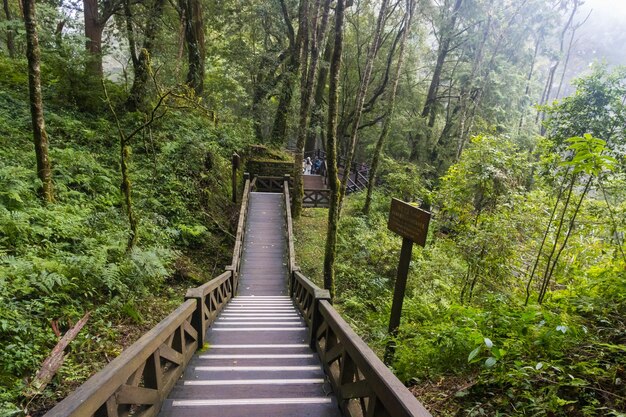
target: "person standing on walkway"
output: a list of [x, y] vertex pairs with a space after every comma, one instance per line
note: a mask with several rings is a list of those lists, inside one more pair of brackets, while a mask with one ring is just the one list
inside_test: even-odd
[[307, 157], [305, 163], [305, 168], [304, 175], [311, 175], [312, 162], [310, 157]]

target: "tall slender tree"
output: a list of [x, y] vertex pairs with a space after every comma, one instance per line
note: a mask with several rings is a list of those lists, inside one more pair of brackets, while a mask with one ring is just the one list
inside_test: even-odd
[[184, 37], [188, 55], [188, 71], [186, 79], [187, 84], [195, 91], [196, 95], [201, 95], [204, 90], [205, 60], [206, 56], [204, 30], [203, 9], [201, 0], [179, 0], [178, 4], [178, 8], [184, 27]]
[[53, 202], [54, 199], [53, 192], [51, 165], [48, 153], [48, 139], [46, 131], [43, 110], [43, 105], [41, 84], [40, 53], [37, 28], [35, 0], [23, 0], [24, 10], [24, 18], [26, 33], [26, 38], [30, 103], [34, 142], [37, 166], [37, 174], [42, 184], [41, 195], [45, 202]]
[[344, 0], [337, 0], [335, 11], [334, 40], [334, 48], [330, 65], [329, 93], [326, 149], [328, 169], [328, 178], [330, 190], [330, 198], [323, 273], [324, 288], [329, 290], [332, 299], [335, 292], [335, 273], [334, 269], [336, 254], [337, 233], [339, 216], [339, 198], [340, 188], [337, 165], [337, 125], [339, 94], [338, 93], [342, 51], [343, 47], [343, 31], [345, 4]]
[[404, 60], [404, 56], [406, 43], [410, 30], [416, 4], [416, 0], [406, 0], [406, 11], [404, 19], [404, 25], [402, 29], [402, 36], [400, 42], [396, 68], [394, 73], [391, 87], [386, 98], [386, 110], [384, 116], [383, 126], [376, 145], [369, 172], [368, 185], [366, 197], [363, 212], [368, 215], [370, 209], [373, 189], [376, 181], [376, 176], [384, 144], [388, 138], [395, 109], [396, 98], [398, 86]]
[[370, 83], [374, 62], [380, 46], [389, 0], [383, 0], [380, 7], [375, 30], [367, 53], [364, 71], [359, 87], [355, 103], [355, 112], [351, 122], [352, 126], [347, 155], [346, 162], [344, 166], [339, 199], [339, 212], [341, 211], [342, 201], [345, 194], [350, 176], [351, 166], [353, 162], [355, 149], [358, 137], [358, 133], [368, 88]]
[[[11, 58], [15, 57], [14, 31], [11, 27], [7, 27], [6, 32], [6, 41], [8, 53]], [[3, 6], [6, 18], [9, 23], [12, 19], [12, 14], [10, 9], [8, 0], [3, 0]]]
[[295, 30], [291, 21], [291, 17], [285, 0], [280, 0], [281, 10], [283, 15], [287, 36], [289, 42], [288, 55], [281, 78], [281, 84], [277, 107], [271, 133], [271, 142], [278, 145], [285, 145], [287, 138], [287, 127], [288, 115], [292, 100], [294, 87], [301, 63], [302, 53], [305, 41], [308, 41], [307, 29], [308, 7], [308, 0], [300, 0], [298, 12], [298, 31]]
[[[304, 150], [309, 122], [309, 115], [311, 107], [317, 72], [317, 67], [319, 59], [319, 46], [323, 39], [326, 29], [330, 7], [330, 0], [324, 0], [324, 4], [320, 11], [321, 0], [317, 0], [314, 9], [314, 15], [312, 21], [311, 35], [310, 62], [308, 66], [302, 64], [301, 73], [301, 81], [299, 122], [296, 147], [294, 173], [296, 196], [294, 200], [294, 216], [299, 217], [302, 207], [303, 185], [302, 174], [302, 163], [304, 156]], [[307, 50], [305, 41], [301, 57], [302, 63], [307, 62]]]

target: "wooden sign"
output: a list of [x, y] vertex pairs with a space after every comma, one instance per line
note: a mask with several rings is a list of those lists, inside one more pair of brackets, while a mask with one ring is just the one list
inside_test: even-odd
[[405, 238], [409, 239], [418, 245], [425, 246], [430, 217], [430, 213], [403, 201], [393, 198], [392, 200], [388, 223], [388, 228], [394, 232]]
[[430, 217], [430, 213], [403, 201], [393, 198], [392, 200], [388, 223], [388, 228], [403, 237], [402, 245], [397, 273], [389, 325], [389, 333], [391, 337], [386, 347], [384, 358], [384, 362], [389, 366], [392, 364], [395, 351], [394, 338], [397, 334], [400, 323], [403, 302], [409, 270], [413, 243], [425, 246]]

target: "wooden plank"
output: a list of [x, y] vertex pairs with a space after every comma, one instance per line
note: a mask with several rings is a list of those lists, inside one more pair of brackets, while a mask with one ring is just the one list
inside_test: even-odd
[[159, 349], [159, 353], [161, 357], [177, 365], [182, 364], [183, 360], [183, 354], [176, 351], [166, 344], [162, 344]]

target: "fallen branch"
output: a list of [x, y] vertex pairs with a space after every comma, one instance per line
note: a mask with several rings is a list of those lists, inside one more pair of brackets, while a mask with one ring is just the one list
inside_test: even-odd
[[64, 351], [67, 346], [73, 341], [89, 319], [90, 312], [88, 312], [69, 330], [65, 334], [53, 349], [49, 356], [45, 359], [40, 369], [35, 376], [27, 390], [26, 396], [30, 397], [40, 394], [51, 380], [63, 363], [65, 358]]

